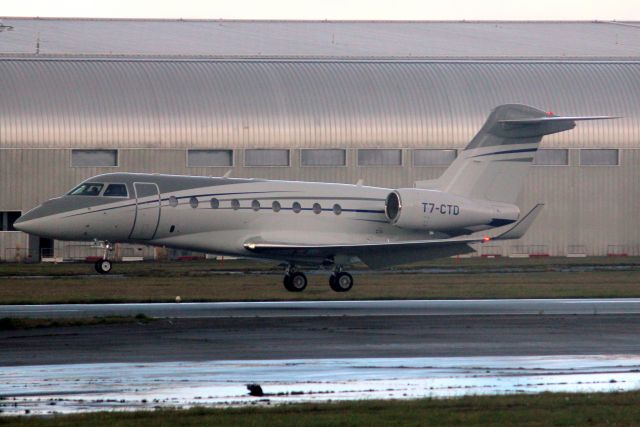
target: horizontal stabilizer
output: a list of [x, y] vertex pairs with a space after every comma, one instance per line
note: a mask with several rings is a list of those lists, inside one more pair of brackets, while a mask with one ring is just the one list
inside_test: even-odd
[[607, 120], [621, 118], [617, 116], [577, 116], [573, 117], [553, 116], [541, 116], [543, 117], [498, 120], [498, 122], [508, 129], [520, 126], [531, 125], [535, 125], [547, 123], [565, 123], [570, 124], [577, 121]]

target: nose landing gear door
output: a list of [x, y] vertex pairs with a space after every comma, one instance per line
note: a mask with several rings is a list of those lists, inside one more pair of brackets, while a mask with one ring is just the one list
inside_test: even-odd
[[160, 193], [157, 184], [153, 183], [140, 183], [136, 182], [134, 185], [136, 200], [136, 214], [134, 224], [130, 235], [130, 239], [135, 240], [152, 240], [155, 234], [160, 220]]

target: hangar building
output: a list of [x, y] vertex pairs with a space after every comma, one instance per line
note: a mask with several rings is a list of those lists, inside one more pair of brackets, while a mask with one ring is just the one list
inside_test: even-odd
[[[575, 130], [544, 138], [519, 204], [523, 211], [542, 201], [547, 206], [527, 235], [519, 241], [481, 246], [480, 255], [640, 255], [640, 22], [393, 22], [185, 21], [0, 18], [0, 260], [11, 261], [44, 257], [81, 258], [96, 251], [85, 244], [37, 239], [11, 229], [19, 214], [52, 197], [64, 193], [80, 181], [95, 174], [116, 171], [163, 173], [244, 177], [341, 182], [399, 188], [439, 176], [481, 126], [492, 108], [502, 103], [522, 103], [568, 115], [616, 115], [620, 120], [580, 123]], [[119, 255], [155, 255], [152, 250], [123, 246]]]

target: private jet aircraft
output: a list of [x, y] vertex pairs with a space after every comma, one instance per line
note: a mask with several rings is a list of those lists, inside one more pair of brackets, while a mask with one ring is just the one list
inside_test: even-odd
[[521, 238], [542, 208], [540, 203], [523, 216], [515, 203], [542, 136], [573, 129], [576, 121], [612, 118], [608, 117], [561, 117], [525, 105], [501, 105], [493, 110], [483, 127], [439, 179], [416, 183], [416, 188], [389, 189], [361, 185], [129, 173], [110, 173], [89, 178], [63, 196], [52, 199], [26, 213], [15, 224], [15, 228], [31, 234], [61, 240], [98, 242], [105, 248], [103, 259], [95, 265], [97, 272], [108, 273], [113, 267], [108, 255], [115, 242], [139, 243], [234, 256], [280, 260], [285, 265], [284, 286], [288, 291], [299, 292], [307, 287], [307, 279], [301, 268], [305, 266], [324, 266], [333, 270], [328, 284], [336, 293], [351, 290], [354, 280], [344, 268], [360, 260], [372, 269], [474, 252], [470, 244], [493, 240]]

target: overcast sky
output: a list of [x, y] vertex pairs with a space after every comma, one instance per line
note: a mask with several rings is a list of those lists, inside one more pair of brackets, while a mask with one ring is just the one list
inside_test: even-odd
[[240, 19], [309, 19], [402, 20], [502, 20], [506, 19], [521, 20], [640, 20], [640, 0], [634, 0], [469, 0], [300, 0], [178, 0], [167, 1], [157, 0], [0, 0], [0, 16], [80, 17], [129, 18]]

